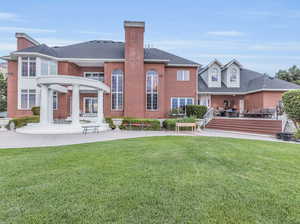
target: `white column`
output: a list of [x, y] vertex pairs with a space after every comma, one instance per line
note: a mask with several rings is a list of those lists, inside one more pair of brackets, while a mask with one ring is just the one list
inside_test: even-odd
[[53, 123], [53, 90], [51, 89], [49, 89], [48, 96], [48, 119], [49, 123]]
[[40, 100], [40, 124], [43, 125], [48, 125], [49, 121], [48, 123], [48, 87], [45, 85], [41, 85]]
[[79, 89], [79, 85], [75, 84], [77, 85], [73, 85], [72, 92], [72, 124], [75, 125], [79, 125], [80, 123], [79, 117], [80, 113], [79, 107], [80, 107], [79, 101], [80, 99]]
[[103, 122], [104, 115], [103, 110], [103, 90], [98, 90], [98, 95], [97, 102], [98, 100], [97, 104], [98, 116], [97, 115], [98, 119], [98, 122], [101, 123]]

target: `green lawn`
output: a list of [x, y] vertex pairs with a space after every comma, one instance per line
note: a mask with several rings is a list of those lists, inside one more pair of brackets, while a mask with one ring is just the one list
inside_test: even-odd
[[20, 149], [0, 149], [0, 223], [155, 223], [281, 223], [300, 223], [300, 145], [291, 144], [220, 138], [198, 137], [152, 137], [59, 147]]

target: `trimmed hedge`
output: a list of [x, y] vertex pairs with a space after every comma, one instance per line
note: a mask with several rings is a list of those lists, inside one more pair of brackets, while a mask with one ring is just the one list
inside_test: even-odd
[[186, 108], [186, 115], [189, 117], [193, 116], [199, 119], [202, 119], [206, 112], [207, 112], [207, 108], [206, 106], [198, 105], [187, 105]]
[[113, 129], [117, 128], [116, 127], [113, 122], [112, 118], [105, 118], [106, 123], [108, 123], [110, 128]]
[[27, 117], [15, 118], [9, 121], [9, 124], [6, 126], [9, 128], [12, 122], [13, 123], [14, 123], [15, 128], [19, 128], [25, 126], [29, 123], [38, 123], [40, 120], [39, 116], [29, 116]]
[[300, 129], [298, 129], [296, 133], [295, 132], [294, 137], [298, 140], [300, 140]]
[[160, 121], [155, 119], [148, 119], [130, 118], [124, 118], [121, 125], [120, 124], [120, 129], [127, 130], [160, 130]]
[[33, 114], [33, 115], [38, 116], [40, 115], [40, 107], [32, 107], [31, 110]]
[[[177, 119], [167, 119], [164, 121], [163, 122], [163, 127], [168, 130], [175, 130], [176, 128], [176, 123], [194, 123], [196, 122], [195, 118], [191, 117], [187, 118]], [[192, 128], [186, 127], [185, 128], [181, 128], [181, 130], [189, 130]]]

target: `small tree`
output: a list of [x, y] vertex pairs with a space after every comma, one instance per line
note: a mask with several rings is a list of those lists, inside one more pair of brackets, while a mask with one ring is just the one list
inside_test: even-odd
[[1, 72], [0, 74], [0, 112], [8, 110], [7, 109], [7, 80], [5, 79], [3, 74]]
[[298, 122], [299, 124], [300, 120], [300, 90], [293, 90], [285, 93], [284, 94], [282, 100], [283, 100], [284, 110], [288, 116], [294, 123], [297, 128], [299, 128]]

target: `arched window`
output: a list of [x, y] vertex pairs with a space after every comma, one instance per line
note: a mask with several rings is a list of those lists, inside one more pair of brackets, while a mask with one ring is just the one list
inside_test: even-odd
[[122, 110], [123, 108], [123, 71], [119, 69], [112, 71], [111, 91], [111, 99], [112, 109], [115, 110]]
[[156, 71], [154, 70], [149, 70], [146, 75], [146, 88], [147, 110], [157, 110], [158, 108], [158, 75]]

